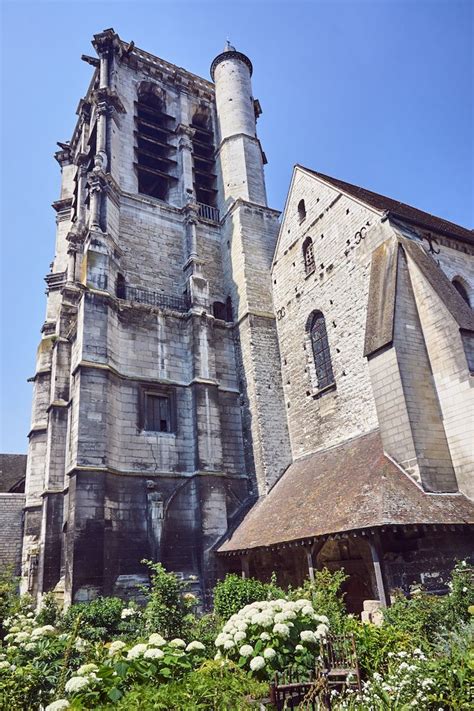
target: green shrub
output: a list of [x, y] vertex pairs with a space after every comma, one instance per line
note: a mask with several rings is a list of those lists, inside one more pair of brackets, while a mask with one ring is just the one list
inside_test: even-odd
[[257, 708], [255, 700], [268, 695], [268, 683], [263, 684], [253, 679], [233, 664], [209, 661], [203, 664], [201, 668], [185, 676], [183, 680], [167, 684], [136, 686], [125, 695], [116, 706], [110, 707], [121, 711], [140, 711], [144, 709], [156, 711], [228, 711], [241, 711]]
[[332, 634], [339, 634], [343, 633], [347, 623], [347, 616], [342, 587], [348, 576], [342, 569], [332, 572], [326, 568], [315, 572], [315, 577], [314, 582], [307, 580], [302, 587], [291, 591], [291, 599], [306, 598], [311, 602], [315, 610], [320, 614], [325, 615], [329, 620]]
[[0, 640], [7, 632], [3, 625], [3, 621], [13, 614], [18, 611], [19, 598], [18, 591], [18, 579], [13, 574], [12, 568], [6, 568], [0, 572]]
[[348, 619], [345, 630], [346, 634], [351, 632], [354, 636], [360, 669], [364, 677], [368, 677], [375, 671], [382, 674], [387, 671], [390, 658], [395, 652], [412, 650], [416, 645], [416, 641], [408, 632], [387, 624], [379, 626], [371, 624], [363, 623], [355, 619]]
[[439, 630], [443, 619], [443, 599], [419, 590], [412, 598], [408, 598], [401, 592], [396, 592], [391, 606], [383, 610], [384, 623], [411, 636], [417, 644], [422, 646], [430, 641]]
[[187, 584], [178, 579], [175, 574], [166, 572], [162, 564], [144, 560], [150, 571], [150, 588], [142, 587], [142, 591], [147, 595], [148, 599], [144, 613], [145, 629], [149, 632], [158, 632], [168, 639], [184, 636], [185, 617], [193, 606], [195, 600], [188, 599]]
[[71, 605], [60, 621], [60, 626], [63, 630], [68, 632], [73, 629], [78, 617], [81, 617], [80, 635], [82, 638], [94, 641], [106, 641], [111, 638], [120, 634], [122, 623], [121, 614], [126, 605], [121, 599], [113, 597], [99, 597], [91, 602], [78, 603]]
[[284, 598], [285, 594], [283, 590], [278, 587], [273, 580], [269, 583], [265, 583], [253, 578], [243, 578], [235, 574], [228, 574], [224, 580], [217, 583], [214, 589], [214, 611], [225, 620], [242, 609], [245, 605], [262, 600]]
[[205, 645], [206, 655], [210, 658], [214, 657], [216, 651], [215, 644], [215, 640], [222, 626], [222, 621], [220, 617], [214, 613], [210, 613], [197, 617], [190, 615], [187, 620], [186, 637], [190, 639], [194, 639], [200, 641]]
[[61, 609], [53, 592], [47, 592], [42, 599], [40, 610], [36, 616], [36, 621], [38, 626], [47, 625], [51, 625], [56, 626], [59, 620], [61, 613]]
[[466, 622], [470, 620], [470, 615], [469, 608], [474, 605], [474, 567], [465, 561], [462, 561], [457, 563], [453, 570], [449, 584], [450, 590], [449, 594], [443, 598], [443, 621], [447, 628], [455, 626], [461, 621]]

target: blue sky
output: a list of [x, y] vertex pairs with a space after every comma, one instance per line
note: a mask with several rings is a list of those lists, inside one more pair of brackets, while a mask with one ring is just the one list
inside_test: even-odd
[[254, 65], [254, 95], [259, 98], [264, 112], [259, 121], [259, 135], [270, 163], [266, 169], [269, 205], [282, 209], [293, 165], [298, 163], [394, 197], [464, 225], [473, 227], [472, 105], [473, 87], [473, 2], [461, 0], [353, 0], [311, 1], [255, 0], [251, 2], [118, 1], [5, 2], [1, 2], [2, 22], [2, 140], [1, 367], [1, 452], [26, 452], [30, 416], [32, 385], [25, 380], [34, 373], [35, 353], [45, 312], [44, 279], [54, 254], [55, 222], [51, 203], [59, 197], [59, 168], [53, 158], [57, 141], [69, 140], [76, 120], [75, 109], [88, 84], [92, 68], [79, 60], [82, 53], [94, 54], [90, 42], [93, 34], [111, 26], [127, 41], [207, 78], [211, 59], [222, 50], [226, 37], [251, 58]]

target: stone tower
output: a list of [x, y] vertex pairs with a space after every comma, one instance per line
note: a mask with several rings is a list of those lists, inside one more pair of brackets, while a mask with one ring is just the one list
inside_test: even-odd
[[264, 156], [255, 131], [260, 104], [252, 98], [250, 59], [229, 46], [213, 61], [211, 73], [216, 85], [124, 42], [111, 28], [93, 37], [97, 57], [82, 56], [95, 69], [88, 91], [77, 107], [78, 121], [71, 140], [60, 144], [56, 157], [62, 173], [61, 197], [53, 206], [57, 214], [56, 250], [51, 273], [47, 275], [47, 312], [37, 357], [27, 473], [23, 560], [23, 588], [38, 596], [52, 588], [63, 595], [66, 603], [105, 594], [129, 595], [144, 576], [143, 557], [162, 561], [166, 568], [193, 579], [198, 593], [204, 596], [217, 575], [213, 550], [235, 516], [277, 479], [290, 461], [269, 270], [278, 228], [278, 213], [267, 207], [263, 170]]

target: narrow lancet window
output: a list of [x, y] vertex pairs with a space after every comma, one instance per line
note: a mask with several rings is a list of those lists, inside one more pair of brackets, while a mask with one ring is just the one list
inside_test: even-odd
[[177, 162], [175, 158], [176, 148], [170, 141], [175, 122], [174, 118], [166, 114], [163, 100], [154, 92], [152, 86], [146, 86], [139, 94], [135, 106], [136, 111], [135, 115], [136, 129], [135, 134], [136, 144], [135, 148], [136, 156], [135, 165], [138, 177], [138, 192], [163, 200], [167, 200], [171, 183], [178, 180], [174, 174]]
[[453, 285], [464, 300], [469, 306], [471, 305], [467, 289], [466, 288], [462, 282], [460, 278], [456, 277], [451, 281]]
[[216, 207], [216, 198], [217, 194], [216, 185], [217, 176], [215, 171], [214, 148], [214, 137], [210, 118], [207, 114], [197, 113], [193, 118], [191, 126], [195, 130], [192, 141], [193, 147], [194, 171], [194, 187], [197, 202], [212, 207]]
[[307, 237], [303, 244], [303, 254], [305, 270], [306, 274], [308, 275], [314, 272], [315, 270], [314, 247], [311, 237]]
[[302, 222], [305, 220], [306, 216], [306, 210], [305, 203], [304, 199], [301, 199], [298, 204], [298, 211], [299, 221]]
[[323, 314], [319, 311], [315, 311], [309, 319], [309, 332], [311, 340], [314, 365], [318, 389], [327, 387], [335, 382], [333, 372], [330, 352], [325, 321]]

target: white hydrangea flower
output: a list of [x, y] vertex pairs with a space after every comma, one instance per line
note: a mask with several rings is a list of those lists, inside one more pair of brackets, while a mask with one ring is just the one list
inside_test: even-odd
[[98, 668], [96, 664], [92, 663], [81, 665], [76, 672], [77, 676], [82, 676], [90, 674], [93, 672], [97, 672]]
[[123, 649], [126, 645], [123, 641], [119, 640], [116, 640], [110, 644], [108, 652], [109, 656], [112, 656], [116, 654]]
[[266, 648], [263, 653], [264, 658], [267, 659], [271, 659], [275, 657], [276, 655], [276, 651], [272, 648]]
[[166, 644], [166, 640], [158, 633], [152, 633], [149, 637], [149, 644], [158, 647], [162, 646]]
[[8, 661], [4, 660], [2, 661], [0, 661], [0, 670], [5, 669], [10, 669], [10, 664]]
[[127, 619], [134, 616], [138, 614], [138, 610], [137, 610], [133, 608], [124, 608], [121, 612], [121, 618], [122, 620]]
[[205, 645], [199, 641], [197, 640], [193, 640], [195, 641], [192, 641], [187, 645], [186, 650], [188, 652], [197, 651], [201, 651], [205, 650]]
[[316, 631], [316, 635], [319, 637], [325, 637], [327, 634], [329, 627], [325, 624], [322, 623], [317, 626]]
[[63, 711], [70, 708], [70, 706], [69, 702], [65, 699], [60, 699], [53, 702], [45, 707], [45, 711]]
[[326, 625], [329, 625], [329, 619], [324, 615], [317, 615], [316, 614], [315, 619], [322, 623]]
[[74, 643], [74, 647], [77, 651], [81, 652], [86, 651], [88, 645], [87, 641], [80, 637], [77, 637]]
[[254, 651], [252, 646], [248, 644], [246, 644], [241, 647], [239, 651], [240, 655], [244, 657], [250, 656], [253, 652]]
[[18, 643], [24, 642], [30, 639], [30, 636], [28, 632], [20, 632], [16, 634], [15, 638], [15, 642]]
[[315, 615], [314, 609], [309, 605], [307, 605], [301, 609], [301, 614], [308, 617], [313, 618], [315, 618], [319, 619], [319, 617]]
[[304, 642], [313, 643], [317, 642], [317, 638], [318, 639], [316, 635], [313, 631], [309, 630], [303, 630], [300, 634], [300, 640]]
[[154, 647], [146, 650], [143, 654], [144, 658], [151, 659], [160, 659], [164, 657], [164, 653], [161, 649]]
[[173, 647], [180, 648], [184, 648], [186, 647], [186, 643], [180, 638], [175, 638], [169, 642], [169, 645]]
[[74, 693], [79, 691], [83, 689], [89, 685], [89, 678], [81, 676], [74, 676], [69, 679], [66, 683], [65, 688], [66, 693]]
[[220, 650], [219, 652], [218, 650], [214, 657], [214, 660], [217, 661], [221, 659], [222, 657]]
[[290, 628], [287, 624], [281, 623], [276, 623], [273, 628], [273, 632], [278, 635], [284, 637], [288, 637], [290, 633]]
[[138, 644], [137, 644], [128, 651], [127, 655], [127, 659], [135, 659], [143, 655], [147, 648], [147, 644], [140, 643]]
[[33, 642], [31, 642], [24, 645], [24, 649], [27, 651], [32, 651], [36, 650], [36, 644]]
[[226, 649], [226, 651], [233, 648], [235, 645], [234, 641], [232, 639], [228, 639], [224, 642], [223, 647], [225, 651]]
[[215, 641], [215, 646], [220, 647], [218, 646], [223, 646], [224, 642], [229, 638], [227, 634], [223, 632], [221, 632], [217, 637]]
[[260, 634], [260, 639], [263, 641], [268, 641], [271, 639], [270, 635], [266, 632], [265, 631]]
[[250, 662], [250, 669], [253, 671], [257, 671], [265, 667], [265, 659], [261, 656], [255, 656]]
[[241, 631], [237, 631], [234, 636], [234, 640], [235, 642], [239, 642], [245, 639], [246, 635], [245, 632]]
[[303, 645], [299, 644], [298, 643], [295, 647], [295, 650], [298, 651], [305, 651], [305, 649]]

